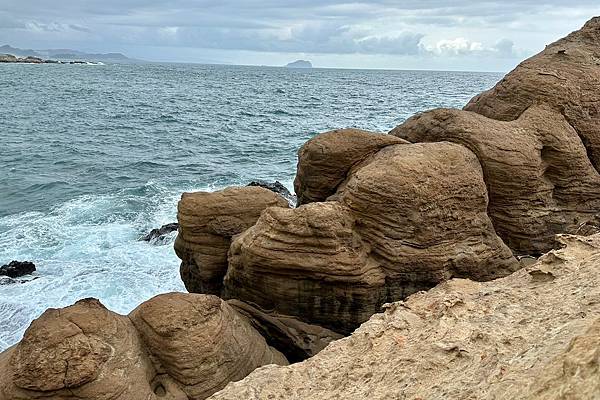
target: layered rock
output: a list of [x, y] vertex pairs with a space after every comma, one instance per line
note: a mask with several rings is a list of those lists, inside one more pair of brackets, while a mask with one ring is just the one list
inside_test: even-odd
[[182, 279], [190, 292], [198, 293], [217, 294], [221, 292], [223, 278], [227, 269], [227, 254], [231, 241], [231, 237], [244, 231], [254, 224], [264, 209], [271, 206], [288, 207], [288, 203], [285, 199], [271, 191], [260, 187], [236, 187], [214, 192], [184, 193], [178, 206], [179, 233], [174, 245], [176, 253], [182, 261], [180, 270]]
[[129, 315], [138, 330], [159, 372], [168, 375], [185, 393], [190, 400], [204, 399], [222, 388], [229, 382], [241, 379], [260, 366], [272, 363], [286, 365], [287, 361], [283, 355], [267, 345], [264, 338], [245, 320], [228, 305], [216, 296], [173, 293], [158, 296], [143, 303]]
[[223, 390], [212, 396], [210, 400], [245, 399], [393, 399], [480, 399], [578, 399], [589, 400], [600, 398], [600, 235], [586, 238], [565, 236], [559, 239], [569, 247], [545, 255], [540, 261], [505, 278], [483, 283], [459, 279], [448, 281], [427, 292], [416, 293], [403, 301], [387, 305], [385, 313], [375, 315], [351, 336], [333, 343], [314, 357], [304, 362], [285, 367], [268, 366], [258, 369], [242, 381], [230, 384]]
[[444, 109], [433, 110], [414, 116], [390, 133], [413, 142], [452, 141], [466, 146], [476, 154], [482, 166], [489, 193], [490, 202], [488, 212], [498, 234], [514, 252], [525, 254], [539, 254], [555, 247], [554, 234], [568, 232], [575, 233], [580, 227], [589, 223], [595, 223], [600, 209], [600, 176], [591, 163], [583, 143], [577, 133], [561, 114], [546, 106], [534, 106], [525, 111], [517, 120], [509, 122], [493, 120], [472, 112]]
[[464, 110], [473, 111], [496, 120], [511, 121], [517, 119], [526, 109], [537, 104], [547, 104], [565, 116], [566, 120], [580, 136], [596, 169], [600, 169], [600, 93], [597, 89], [600, 85], [600, 55], [598, 51], [600, 40], [600, 17], [594, 17], [583, 28], [548, 46], [539, 54], [523, 62], [503, 79], [492, 89], [477, 96], [466, 106]]
[[297, 172], [294, 184], [298, 206], [312, 202], [323, 201], [335, 192], [338, 185], [344, 181], [349, 170], [353, 166], [384, 147], [394, 144], [405, 143], [404, 141], [389, 135], [380, 134], [356, 129], [342, 129], [324, 133], [317, 136], [305, 143], [299, 150]]
[[388, 146], [352, 168], [347, 180], [339, 185], [338, 191], [329, 202], [311, 203], [296, 209], [271, 208], [266, 210], [254, 226], [236, 238], [231, 247], [224, 291], [225, 297], [238, 299], [281, 314], [295, 316], [308, 323], [320, 325], [337, 332], [349, 333], [375, 313], [384, 302], [400, 299], [417, 291], [428, 289], [445, 280], [457, 276], [483, 280], [505, 275], [517, 269], [518, 265], [511, 252], [496, 235], [486, 214], [487, 197], [481, 169], [474, 154], [464, 147], [448, 143], [403, 145]]
[[136, 329], [128, 318], [109, 311], [94, 299], [86, 299], [64, 309], [49, 309], [30, 325], [20, 343], [0, 355], [0, 400], [63, 399], [106, 400], [112, 399], [133, 400], [145, 400], [154, 398], [153, 384], [154, 369], [138, 337]]

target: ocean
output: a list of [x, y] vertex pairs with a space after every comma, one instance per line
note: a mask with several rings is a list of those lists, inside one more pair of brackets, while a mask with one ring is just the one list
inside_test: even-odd
[[308, 70], [262, 67], [174, 64], [120, 65], [52, 65], [0, 64], [0, 266], [13, 260], [34, 261], [38, 270], [28, 282], [0, 285], [0, 351], [19, 341], [26, 327], [48, 307], [64, 307], [82, 298], [95, 297], [111, 310], [126, 314], [141, 302], [159, 293], [185, 290], [179, 276], [179, 263], [171, 244], [155, 245], [138, 239], [152, 229], [176, 220], [176, 205], [182, 191], [215, 190], [233, 185], [244, 185], [255, 179], [281, 182], [292, 190], [298, 148], [315, 134], [336, 128], [355, 127], [385, 133], [416, 112], [438, 107], [461, 107], [473, 96], [493, 86], [502, 76], [497, 73], [313, 69]]

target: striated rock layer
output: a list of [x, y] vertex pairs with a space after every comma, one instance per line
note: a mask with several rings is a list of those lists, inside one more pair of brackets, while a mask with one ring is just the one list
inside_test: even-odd
[[173, 293], [158, 296], [142, 304], [127, 317], [107, 310], [97, 299], [86, 299], [63, 309], [49, 309], [30, 325], [20, 343], [0, 354], [0, 400], [68, 399], [91, 400], [202, 400], [224, 387], [229, 381], [241, 379], [258, 367], [269, 363], [287, 364], [285, 357], [267, 345], [264, 338], [240, 315], [224, 302], [215, 296]]
[[504, 278], [484, 283], [455, 279], [441, 284], [432, 290], [415, 294], [403, 301], [387, 305], [385, 313], [375, 315], [349, 337], [335, 342], [311, 359], [286, 367], [269, 366], [258, 369], [242, 381], [230, 384], [223, 390], [212, 396], [210, 400], [245, 399], [349, 399], [567, 399], [590, 400], [600, 398], [600, 235], [589, 237], [561, 236], [559, 240], [567, 245], [566, 249], [549, 252], [533, 265]]
[[429, 111], [415, 116], [393, 130], [392, 134], [414, 142], [452, 141], [464, 145], [476, 154], [483, 169], [490, 199], [488, 213], [494, 224], [497, 233], [514, 252], [525, 254], [539, 254], [555, 247], [554, 237], [556, 233], [574, 232], [587, 223], [597, 223], [597, 216], [600, 209], [600, 176], [590, 161], [583, 143], [577, 133], [561, 114], [546, 106], [533, 106], [523, 113], [517, 120], [509, 122], [493, 120], [472, 112], [444, 109]]
[[522, 63], [497, 84], [494, 88], [473, 98], [465, 109], [497, 120], [510, 121], [517, 119], [526, 109], [537, 104], [546, 104], [562, 114], [581, 138], [596, 169], [600, 169], [600, 84], [600, 17], [595, 17], [585, 24], [583, 28], [552, 44], [548, 45], [544, 51]]
[[215, 192], [206, 192], [184, 193], [178, 206], [179, 233], [174, 246], [178, 256], [182, 261], [180, 271], [182, 279], [189, 292], [219, 295], [221, 291], [223, 278], [227, 270], [227, 254], [231, 241], [231, 237], [244, 231], [254, 224], [264, 209], [271, 206], [288, 207], [288, 202], [282, 197], [270, 190], [260, 187], [235, 187]]
[[[252, 227], [233, 240], [229, 255], [229, 266], [224, 285], [224, 297], [237, 299], [342, 333], [349, 333], [376, 312], [383, 303], [399, 299], [453, 277], [469, 277], [480, 281], [506, 275], [517, 269], [518, 265], [511, 252], [496, 235], [486, 214], [487, 194], [480, 166], [474, 154], [464, 147], [448, 143], [390, 145], [351, 168], [351, 172], [328, 202], [311, 203], [296, 209], [268, 208]], [[347, 133], [326, 133], [330, 141], [336, 135], [343, 136]]]

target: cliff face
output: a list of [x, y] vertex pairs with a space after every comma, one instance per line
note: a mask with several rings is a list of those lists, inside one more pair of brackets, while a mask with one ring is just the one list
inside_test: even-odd
[[460, 279], [450, 280], [429, 291], [412, 295], [404, 301], [385, 305], [385, 313], [375, 315], [349, 337], [335, 342], [310, 360], [284, 367], [268, 366], [256, 370], [241, 382], [231, 383], [222, 391], [212, 396], [210, 400], [319, 399], [586, 399], [600, 399], [600, 235], [589, 237], [561, 236], [557, 239], [567, 247], [547, 253], [536, 263], [505, 278], [483, 283]]

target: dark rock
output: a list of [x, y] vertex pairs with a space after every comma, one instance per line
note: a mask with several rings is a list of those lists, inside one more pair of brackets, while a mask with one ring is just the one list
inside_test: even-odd
[[175, 231], [179, 229], [179, 223], [170, 223], [165, 225], [164, 225], [159, 228], [152, 229], [149, 233], [142, 237], [141, 240], [153, 243], [154, 244], [166, 244], [166, 236]]
[[12, 261], [8, 264], [0, 267], [0, 276], [7, 276], [11, 278], [15, 278], [33, 273], [36, 269], [34, 263], [26, 261], [22, 262], [18, 261]]
[[278, 181], [273, 182], [269, 182], [261, 180], [256, 180], [251, 182], [246, 186], [252, 186], [261, 187], [272, 191], [280, 195], [286, 199], [291, 207], [295, 207], [297, 200], [296, 195], [292, 194], [283, 184]]

